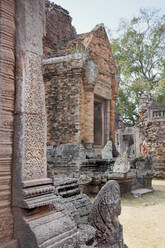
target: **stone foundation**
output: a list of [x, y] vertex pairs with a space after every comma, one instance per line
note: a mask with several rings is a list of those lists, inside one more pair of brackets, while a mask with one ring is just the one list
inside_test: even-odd
[[165, 158], [154, 158], [153, 160], [154, 176], [155, 178], [164, 179], [165, 179]]

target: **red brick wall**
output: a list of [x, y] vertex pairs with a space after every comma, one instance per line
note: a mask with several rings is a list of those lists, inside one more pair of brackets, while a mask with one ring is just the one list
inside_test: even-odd
[[59, 65], [55, 65], [56, 68], [50, 66], [46, 66], [44, 70], [44, 77], [46, 97], [47, 124], [47, 141], [48, 145], [52, 145], [57, 146], [61, 144], [74, 143], [80, 142], [80, 103], [82, 83], [81, 74], [81, 69], [75, 68], [70, 69], [68, 63], [62, 63]]
[[57, 45], [61, 43], [63, 44], [63, 42], [76, 37], [76, 29], [72, 26], [71, 21], [72, 23], [72, 19], [70, 16], [68, 11], [57, 5], [48, 1], [46, 1], [46, 35], [44, 39], [44, 46], [43, 48], [45, 57], [49, 57], [56, 53], [57, 51]]

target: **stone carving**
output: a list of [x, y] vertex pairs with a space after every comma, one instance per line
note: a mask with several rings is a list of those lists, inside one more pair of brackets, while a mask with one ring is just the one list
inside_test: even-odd
[[21, 206], [24, 208], [32, 209], [33, 208], [48, 205], [54, 202], [55, 199], [54, 194], [54, 189], [53, 185], [48, 184], [46, 185], [42, 185], [34, 187], [28, 187], [23, 189], [24, 199], [22, 203], [21, 201]]
[[25, 102], [24, 109], [21, 111], [25, 111], [27, 113], [38, 113], [45, 114], [45, 103], [44, 105], [45, 98], [44, 91], [44, 87], [43, 83], [35, 83], [38, 82], [42, 82], [43, 80], [41, 72], [42, 71], [41, 64], [41, 57], [38, 56], [38, 55], [27, 53], [25, 56], [25, 58], [21, 58], [23, 63], [25, 61], [26, 64], [25, 65], [26, 75], [24, 92], [25, 96]]
[[102, 159], [104, 159], [111, 160], [113, 156], [112, 155], [112, 141], [109, 140], [103, 149], [101, 153], [102, 155]]
[[42, 40], [44, 29], [43, 20], [44, 22], [44, 12], [45, 0], [37, 0], [36, 2], [29, 0], [25, 2], [22, 0], [16, 0], [16, 23], [17, 27], [16, 32], [16, 93], [15, 116], [15, 162], [16, 166], [20, 166], [19, 175], [20, 180], [30, 180], [42, 178], [47, 178], [46, 151], [46, 125], [44, 97], [44, 89], [41, 64], [42, 54]]
[[115, 163], [113, 168], [113, 172], [122, 173], [127, 173], [130, 169], [130, 164], [127, 157], [127, 152], [124, 152], [123, 154], [118, 157]]
[[46, 177], [46, 167], [47, 169], [46, 162], [46, 155], [45, 138], [46, 138], [43, 134], [45, 133], [46, 125], [45, 117], [39, 114], [38, 115], [28, 114], [30, 115], [25, 115], [25, 118], [21, 118], [24, 119], [25, 125], [25, 129], [26, 133], [24, 135], [25, 148], [24, 153], [24, 167], [23, 176], [24, 180], [28, 180], [35, 179], [43, 177]]
[[67, 179], [59, 178], [60, 179], [55, 178], [54, 182], [55, 188], [55, 192], [58, 196], [53, 204], [54, 206], [55, 211], [60, 211], [64, 212], [68, 215], [70, 216], [70, 217], [77, 225], [79, 232], [80, 241], [79, 242], [82, 248], [84, 244], [88, 246], [86, 247], [95, 247], [95, 228], [89, 224], [88, 219], [89, 214], [91, 210], [92, 204], [88, 196], [84, 194], [80, 193], [80, 188], [78, 183], [76, 179], [66, 178]]
[[[77, 231], [77, 227], [74, 221], [72, 221], [70, 217], [63, 212], [59, 212], [49, 211], [49, 215], [43, 216], [41, 214], [40, 218], [24, 218], [20, 221], [15, 224], [15, 228], [19, 241], [20, 247], [25, 248], [80, 248], [79, 241], [79, 234]], [[17, 215], [23, 214], [18, 209], [17, 211]]]
[[89, 219], [91, 224], [96, 228], [96, 237], [98, 244], [98, 248], [124, 248], [128, 247], [123, 243], [123, 233], [121, 224], [119, 223], [118, 216], [119, 216], [121, 212], [120, 195], [120, 189], [118, 183], [115, 181], [111, 180], [106, 183], [102, 188], [98, 194], [93, 204], [93, 205]]

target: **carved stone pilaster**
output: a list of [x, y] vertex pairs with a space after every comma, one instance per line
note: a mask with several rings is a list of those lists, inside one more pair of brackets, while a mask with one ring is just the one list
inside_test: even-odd
[[14, 222], [14, 234], [18, 241], [20, 248], [56, 248], [73, 247], [78, 248], [78, 234], [76, 225], [70, 218], [62, 213], [54, 211], [51, 206], [56, 197], [54, 194], [54, 187], [51, 179], [47, 178], [46, 143], [46, 122], [44, 89], [41, 66], [42, 54], [42, 39], [44, 31], [45, 0], [16, 0], [16, 93], [15, 116], [14, 151], [13, 186], [13, 209], [15, 221]]
[[[14, 206], [17, 206], [25, 208], [30, 208], [48, 204], [49, 200], [51, 200], [53, 196], [51, 184], [51, 180], [47, 178], [46, 146], [46, 122], [44, 89], [41, 66], [42, 54], [42, 39], [44, 31], [44, 26], [43, 24], [45, 12], [44, 0], [31, 1], [17, 0], [16, 3], [16, 92], [15, 115], [15, 123], [14, 164], [15, 166], [14, 171]], [[48, 198], [44, 201], [44, 195]], [[27, 186], [29, 181], [31, 186]], [[28, 192], [33, 192], [31, 196]]]

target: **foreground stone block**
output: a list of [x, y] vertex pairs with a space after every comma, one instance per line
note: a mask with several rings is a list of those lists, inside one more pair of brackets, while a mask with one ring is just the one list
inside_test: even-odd
[[[33, 213], [33, 215], [27, 216], [22, 218], [23, 213], [19, 209], [15, 209], [18, 215], [17, 219], [17, 223], [15, 225], [15, 232], [17, 236], [20, 247], [27, 248], [79, 248], [79, 234], [77, 230], [77, 227], [74, 221], [72, 221], [70, 217], [63, 212], [59, 212], [51, 211], [48, 213], [41, 212]], [[25, 216], [25, 211], [24, 214]]]
[[123, 239], [123, 233], [122, 226], [119, 222], [118, 217], [119, 216], [121, 212], [120, 195], [120, 189], [118, 183], [112, 180], [113, 181], [108, 181], [100, 191], [97, 196], [93, 204], [93, 205], [89, 219], [90, 219], [90, 223], [96, 228], [96, 239], [98, 243], [98, 248], [124, 248], [128, 247], [124, 244]]

